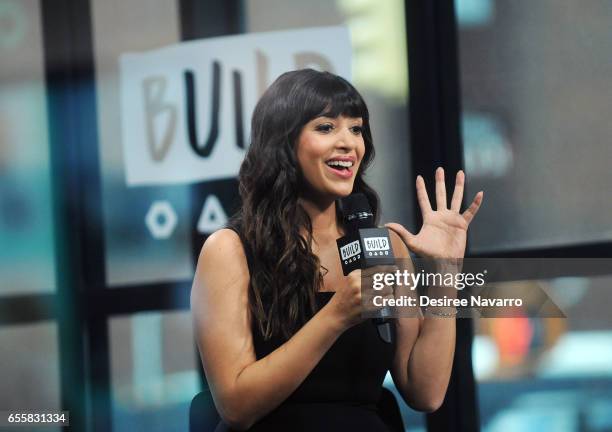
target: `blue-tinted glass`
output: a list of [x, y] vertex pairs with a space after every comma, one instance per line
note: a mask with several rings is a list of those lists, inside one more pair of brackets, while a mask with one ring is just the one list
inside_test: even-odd
[[53, 253], [53, 224], [51, 198], [48, 132], [42, 44], [39, 17], [39, 1], [14, 1], [0, 2], [0, 58], [4, 59], [0, 64], [0, 295], [48, 292], [55, 290], [55, 271]]
[[191, 279], [193, 271], [191, 251], [188, 185], [131, 187], [126, 184], [125, 165], [121, 132], [120, 55], [127, 52], [147, 50], [179, 42], [178, 2], [161, 0], [121, 1], [96, 1], [92, 1], [92, 13], [96, 75], [97, 103], [100, 155], [102, 182], [107, 281], [110, 286]]
[[0, 327], [0, 359], [2, 359], [2, 378], [0, 382], [0, 407], [4, 410], [60, 410], [61, 405], [60, 392], [58, 341], [56, 324], [51, 322], [42, 322], [31, 324]]
[[113, 407], [113, 432], [140, 430], [155, 431], [188, 430], [188, 420], [189, 406], [192, 399], [200, 390], [200, 380], [197, 370], [197, 360], [194, 343], [191, 316], [189, 312], [173, 312], [165, 313], [149, 312], [126, 317], [111, 318], [110, 326], [111, 372]]
[[475, 224], [470, 228], [470, 246], [473, 251], [499, 250], [595, 242], [612, 240], [612, 181], [610, 166], [612, 159], [612, 133], [607, 114], [612, 108], [612, 99], [610, 50], [612, 9], [606, 0], [573, 1], [569, 0], [516, 1], [472, 0], [456, 0], [456, 7], [459, 31], [460, 73], [465, 167], [468, 178], [467, 196], [471, 197], [479, 190], [485, 190], [485, 200]]

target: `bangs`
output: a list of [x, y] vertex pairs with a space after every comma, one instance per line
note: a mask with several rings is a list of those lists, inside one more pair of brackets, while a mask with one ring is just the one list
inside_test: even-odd
[[364, 101], [357, 91], [346, 81], [335, 76], [334, 79], [327, 79], [317, 85], [310, 94], [311, 100], [305, 104], [306, 110], [305, 115], [308, 120], [322, 116], [335, 118], [341, 115], [354, 118], [361, 118], [365, 121], [368, 120], [368, 112]]

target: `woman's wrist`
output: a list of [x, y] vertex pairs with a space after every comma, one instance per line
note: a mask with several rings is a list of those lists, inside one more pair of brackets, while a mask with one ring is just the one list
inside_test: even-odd
[[448, 318], [453, 318], [457, 316], [458, 311], [456, 307], [450, 306], [427, 306], [425, 309], [425, 314], [431, 316], [435, 317]]
[[344, 318], [338, 314], [330, 300], [315, 316], [319, 317], [325, 325], [331, 331], [340, 335], [350, 327]]

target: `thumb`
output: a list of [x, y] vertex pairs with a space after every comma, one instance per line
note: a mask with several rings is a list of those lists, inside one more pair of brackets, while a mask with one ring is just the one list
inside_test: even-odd
[[413, 250], [414, 244], [415, 235], [408, 231], [405, 227], [398, 223], [386, 223], [384, 226], [392, 230], [398, 234], [406, 245], [407, 245], [409, 249]]

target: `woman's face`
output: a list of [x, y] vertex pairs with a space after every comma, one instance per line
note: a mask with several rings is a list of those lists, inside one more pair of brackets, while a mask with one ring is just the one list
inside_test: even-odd
[[303, 128], [298, 139], [297, 152], [297, 158], [303, 173], [307, 186], [314, 195], [331, 199], [349, 195], [352, 191], [355, 177], [365, 153], [365, 143], [362, 135], [363, 119], [340, 116], [336, 118], [326, 117], [317, 117], [306, 124]]

